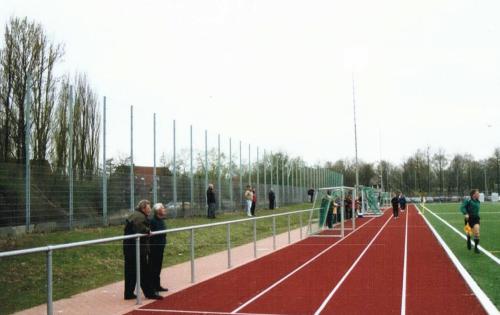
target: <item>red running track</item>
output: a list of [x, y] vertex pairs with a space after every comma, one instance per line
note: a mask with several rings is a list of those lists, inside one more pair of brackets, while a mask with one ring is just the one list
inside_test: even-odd
[[[407, 212], [400, 215], [398, 219], [393, 219], [388, 211], [381, 217], [369, 219], [364, 218], [357, 221], [358, 229], [341, 240], [334, 238], [309, 238], [211, 279], [174, 294], [129, 313], [134, 315], [155, 314], [227, 314], [231, 313], [254, 314], [400, 314], [404, 311], [409, 314], [435, 314], [450, 313], [485, 314], [483, 309], [414, 207], [410, 206]], [[406, 285], [404, 290], [403, 285], [405, 243], [407, 244]]]

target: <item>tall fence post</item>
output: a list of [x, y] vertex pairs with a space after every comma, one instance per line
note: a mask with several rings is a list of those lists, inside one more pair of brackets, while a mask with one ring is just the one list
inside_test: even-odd
[[[205, 185], [204, 189], [207, 189], [208, 187], [208, 147], [208, 133], [206, 129], [205, 131]], [[207, 195], [205, 193], [205, 203], [207, 206], [208, 202]], [[207, 209], [207, 213], [208, 215], [208, 211]]]
[[69, 109], [69, 116], [70, 114], [69, 123], [69, 140], [68, 138], [69, 146], [68, 168], [69, 182], [69, 229], [71, 230], [73, 227], [73, 213], [74, 215], [73, 203], [73, 162], [73, 116], [75, 100], [74, 99], [73, 88], [74, 87], [70, 86]]
[[31, 80], [30, 76], [28, 76], [26, 88], [25, 109], [25, 215], [26, 233], [30, 233], [31, 217], [31, 205], [30, 186], [31, 179], [30, 158], [31, 154], [30, 150], [31, 142], [31, 103]]
[[157, 199], [157, 183], [156, 156], [156, 113], [154, 113], [153, 116], [153, 204], [155, 204], [158, 202]]
[[251, 146], [249, 143], [248, 148], [248, 158], [249, 156], [248, 165], [248, 185], [252, 185], [251, 182], [252, 184], [251, 177]]
[[134, 200], [135, 196], [134, 185], [134, 174], [133, 143], [133, 107], [131, 104], [130, 111], [130, 211], [133, 212], [134, 210], [134, 206], [135, 202]]
[[103, 209], [103, 225], [106, 226], [108, 225], [108, 220], [107, 197], [107, 174], [106, 151], [106, 122], [107, 124], [106, 117], [106, 96], [104, 96], [103, 99], [103, 158], [102, 181], [102, 187]]
[[[233, 181], [232, 162], [232, 140], [233, 139], [229, 138], [229, 189], [230, 203], [231, 207], [234, 207], [233, 194]], [[235, 209], [230, 209], [233, 210]]]
[[282, 179], [281, 183], [282, 187], [282, 204], [284, 205], [286, 204], [285, 185], [285, 180], [284, 159], [284, 155], [282, 155], [281, 158], [281, 169]]
[[277, 199], [276, 197], [277, 203], [276, 207], [278, 207], [278, 205], [281, 207], [283, 203], [281, 187], [279, 181], [279, 159], [277, 159], [276, 164], [276, 186], [277, 186], [276, 190], [278, 197]]
[[174, 208], [177, 214], [177, 178], [176, 155], [176, 122], [177, 121], [173, 120], [173, 198]]
[[240, 198], [239, 197], [240, 203], [240, 208], [243, 203], [243, 178], [242, 159], [242, 143], [240, 139], [239, 146], [239, 174], [240, 172], [239, 180]]
[[256, 200], [257, 200], [256, 204], [256, 208], [258, 208], [259, 201], [260, 199], [259, 195], [260, 185], [259, 172], [260, 174], [259, 163], [259, 147], [257, 147], [256, 164], [256, 192], [257, 196]]
[[222, 209], [222, 205], [221, 182], [221, 149], [220, 138], [220, 134], [218, 134], [218, 149], [217, 168], [217, 178], [218, 202], [218, 210], [220, 210]]
[[[264, 190], [263, 199], [266, 200], [267, 196], [268, 189], [267, 188], [267, 177], [266, 179], [267, 173], [267, 167], [266, 154], [266, 150], [264, 149], [263, 163], [264, 179]], [[266, 204], [266, 202], [263, 203]]]
[[[273, 189], [274, 192], [273, 185], [273, 155], [271, 150], [270, 152], [270, 156], [269, 160], [270, 164], [270, 189]], [[276, 206], [276, 199], [278, 198], [275, 198], [275, 208]]]
[[193, 128], [191, 124], [190, 129], [190, 207], [191, 211], [193, 211], [194, 199], [194, 183], [193, 164]]

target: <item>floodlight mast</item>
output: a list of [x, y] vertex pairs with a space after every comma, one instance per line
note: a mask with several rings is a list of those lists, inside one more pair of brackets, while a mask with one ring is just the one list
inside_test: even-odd
[[355, 189], [357, 192], [359, 185], [359, 176], [358, 157], [357, 138], [357, 134], [356, 113], [356, 109], [355, 90], [354, 73], [352, 73], [352, 81], [353, 101], [354, 122], [354, 126], [355, 146], [355, 177], [356, 177]]

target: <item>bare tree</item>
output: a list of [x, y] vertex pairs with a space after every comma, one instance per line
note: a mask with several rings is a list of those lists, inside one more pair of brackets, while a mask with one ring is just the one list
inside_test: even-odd
[[[34, 158], [38, 160], [45, 160], [47, 156], [52, 110], [54, 105], [55, 87], [55, 81], [53, 73], [54, 66], [62, 55], [62, 49], [60, 45], [54, 45], [47, 40], [41, 25], [30, 21], [26, 18], [11, 18], [5, 29], [5, 46], [0, 53], [0, 99], [2, 106], [1, 122], [2, 138], [1, 160], [17, 159], [19, 161], [24, 161], [25, 153], [25, 140], [27, 136], [33, 137]], [[25, 98], [28, 90], [33, 94], [33, 102], [31, 110], [34, 128], [32, 134], [25, 135]], [[27, 86], [29, 77], [31, 77], [31, 85]]]

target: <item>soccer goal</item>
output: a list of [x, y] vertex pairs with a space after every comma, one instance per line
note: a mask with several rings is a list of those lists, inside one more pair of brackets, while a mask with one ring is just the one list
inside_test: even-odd
[[[323, 237], [339, 237], [344, 238], [346, 230], [354, 230], [356, 226], [356, 191], [353, 187], [339, 186], [329, 187], [319, 188], [314, 195], [313, 208], [318, 210], [311, 211], [308, 224], [308, 233], [310, 236]], [[346, 220], [352, 220], [352, 223], [346, 224]]]
[[[374, 188], [370, 187], [362, 186], [360, 187], [361, 197], [361, 205], [360, 216], [368, 216], [366, 217], [380, 216], [382, 213], [379, 206], [378, 196], [385, 197], [381, 193], [377, 193]], [[383, 203], [382, 198], [380, 203]]]

